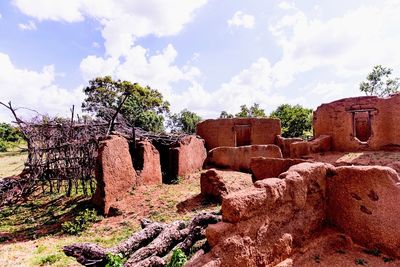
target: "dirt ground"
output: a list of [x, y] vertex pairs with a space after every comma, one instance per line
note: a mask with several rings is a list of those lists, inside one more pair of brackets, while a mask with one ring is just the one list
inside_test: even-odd
[[[88, 199], [81, 196], [75, 196], [70, 198], [60, 195], [56, 196], [40, 195], [19, 206], [10, 207], [0, 212], [0, 266], [81, 266], [72, 258], [66, 257], [62, 251], [62, 246], [77, 242], [93, 242], [106, 247], [110, 247], [125, 239], [139, 229], [139, 219], [146, 217], [155, 221], [169, 222], [175, 220], [187, 220], [199, 212], [203, 211], [220, 210], [219, 204], [211, 203], [200, 196], [200, 172], [182, 179], [179, 184], [172, 185], [142, 186], [134, 189], [128, 197], [117, 203], [118, 208], [123, 211], [123, 215], [105, 218], [78, 236], [69, 236], [61, 232], [61, 222], [70, 220], [76, 212], [87, 204]], [[242, 173], [229, 171], [225, 171], [223, 176], [230, 181], [252, 186], [251, 175]]]
[[311, 159], [315, 161], [324, 162], [332, 164], [336, 166], [355, 165], [377, 165], [390, 167], [394, 169], [400, 174], [400, 151], [364, 151], [362, 152], [329, 152], [318, 154], [312, 154]]
[[353, 243], [350, 238], [331, 228], [327, 228], [322, 231], [315, 234], [315, 237], [311, 239], [299, 250], [295, 251], [291, 258], [293, 261], [293, 267], [337, 267], [358, 266], [381, 267], [389, 267], [400, 266], [400, 261], [381, 254], [379, 250], [368, 250]]
[[24, 163], [27, 157], [27, 153], [25, 152], [13, 151], [9, 152], [4, 152], [0, 153], [0, 179], [4, 177], [20, 174], [24, 167]]

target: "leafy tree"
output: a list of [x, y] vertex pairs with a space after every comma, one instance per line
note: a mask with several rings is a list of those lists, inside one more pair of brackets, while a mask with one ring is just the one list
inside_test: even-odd
[[219, 118], [232, 118], [235, 117], [231, 114], [230, 114], [226, 111], [222, 111]]
[[197, 115], [197, 114], [186, 109], [185, 109], [180, 112], [181, 113], [175, 114], [171, 114], [169, 122], [168, 120], [168, 125], [171, 129], [172, 132], [184, 132], [190, 134], [195, 133], [197, 123], [201, 121], [201, 117]]
[[240, 106], [241, 111], [234, 116], [236, 117], [266, 117], [264, 109], [261, 109], [257, 103], [254, 103], [253, 106], [252, 106], [249, 108], [245, 105]]
[[164, 130], [164, 115], [169, 113], [169, 103], [163, 99], [162, 94], [156, 90], [149, 87], [150, 86], [143, 87], [138, 84], [119, 80], [115, 81], [109, 76], [99, 77], [89, 81], [89, 86], [83, 89], [87, 97], [82, 104], [82, 110], [93, 114], [97, 117], [109, 121], [114, 114], [124, 97], [127, 96], [126, 100], [123, 105], [120, 112], [127, 122], [133, 126], [142, 128], [147, 131], [160, 132]]
[[400, 83], [400, 78], [391, 78], [392, 70], [391, 68], [387, 68], [380, 65], [375, 65], [371, 73], [369, 73], [365, 81], [360, 83], [360, 88], [359, 86], [360, 91], [365, 93], [365, 94], [370, 96], [375, 95], [381, 97], [387, 96], [391, 94], [395, 93], [399, 91]]
[[294, 105], [294, 106], [287, 104], [283, 104], [279, 106], [278, 105], [277, 109], [270, 114], [270, 118], [277, 118], [281, 120], [282, 134], [283, 137], [302, 137], [311, 131], [312, 123], [312, 109], [305, 108], [300, 105]]
[[0, 123], [0, 140], [6, 142], [16, 142], [22, 139], [22, 137], [21, 133], [18, 128], [14, 127], [11, 125], [7, 123]]

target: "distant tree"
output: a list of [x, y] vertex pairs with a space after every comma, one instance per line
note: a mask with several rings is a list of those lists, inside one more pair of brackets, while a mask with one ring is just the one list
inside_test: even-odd
[[222, 111], [219, 118], [226, 118], [224, 119], [228, 118], [232, 118], [235, 117], [231, 114], [230, 114], [226, 111]]
[[10, 147], [15, 146], [18, 142], [23, 140], [22, 134], [21, 133], [19, 129], [7, 123], [0, 123], [0, 152], [5, 152]]
[[0, 123], [0, 141], [9, 142], [17, 142], [23, 139], [21, 133], [18, 128], [15, 127], [10, 124], [6, 123]]
[[305, 108], [300, 105], [294, 105], [294, 106], [287, 104], [282, 104], [274, 111], [270, 115], [271, 118], [276, 118], [280, 119], [281, 123], [282, 131], [282, 137], [303, 137], [309, 133], [310, 133], [312, 125], [312, 109]]
[[400, 83], [400, 78], [391, 78], [392, 70], [391, 68], [387, 68], [380, 65], [373, 66], [373, 71], [367, 75], [366, 81], [361, 82], [359, 87], [360, 91], [365, 93], [366, 95], [373, 96], [373, 95], [381, 97], [387, 96], [391, 94], [395, 93], [399, 91]]
[[239, 113], [235, 114], [235, 117], [266, 117], [265, 111], [259, 107], [259, 104], [255, 103], [249, 108], [245, 105], [240, 106], [240, 110], [241, 109]]
[[180, 113], [176, 114], [172, 114], [168, 122], [168, 127], [172, 129], [170, 130], [173, 132], [182, 132], [190, 134], [195, 133], [196, 129], [196, 125], [201, 121], [201, 117], [195, 113], [190, 111], [186, 109], [185, 109], [180, 112]]
[[128, 96], [120, 111], [121, 115], [133, 126], [142, 128], [147, 131], [160, 132], [164, 130], [164, 116], [169, 113], [169, 103], [163, 99], [162, 94], [156, 90], [149, 87], [150, 86], [143, 87], [136, 83], [132, 83], [128, 81], [114, 80], [109, 76], [99, 77], [89, 81], [89, 86], [83, 89], [86, 97], [82, 105], [82, 110], [93, 114], [99, 118], [109, 121], [117, 109], [123, 98], [126, 94]]

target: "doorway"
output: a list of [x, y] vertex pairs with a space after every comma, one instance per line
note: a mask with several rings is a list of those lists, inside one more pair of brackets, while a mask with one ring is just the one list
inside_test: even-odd
[[361, 142], [367, 142], [370, 138], [372, 134], [371, 125], [371, 116], [369, 111], [358, 111], [353, 113], [353, 120], [354, 136]]
[[235, 125], [236, 144], [236, 146], [244, 146], [251, 145], [251, 125]]

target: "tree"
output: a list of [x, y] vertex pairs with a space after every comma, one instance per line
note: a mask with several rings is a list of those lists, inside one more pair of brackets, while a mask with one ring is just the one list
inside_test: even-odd
[[21, 133], [18, 128], [14, 127], [11, 125], [7, 123], [0, 123], [0, 141], [9, 142], [17, 142], [23, 139]]
[[253, 106], [252, 106], [249, 108], [245, 105], [240, 106], [240, 110], [241, 109], [239, 113], [235, 114], [235, 117], [266, 117], [264, 109], [261, 109], [257, 103], [254, 103]]
[[190, 111], [186, 109], [185, 109], [180, 112], [180, 113], [176, 114], [172, 114], [169, 121], [168, 122], [168, 126], [170, 127], [172, 132], [182, 132], [190, 134], [195, 133], [197, 123], [201, 121], [201, 117], [195, 113]]
[[230, 115], [227, 111], [222, 111], [219, 118], [224, 119], [229, 118], [233, 118], [234, 117], [231, 113]]
[[367, 95], [371, 96], [373, 95], [381, 97], [387, 96], [391, 94], [395, 93], [399, 91], [400, 83], [400, 78], [391, 78], [392, 70], [391, 68], [387, 68], [380, 65], [373, 66], [373, 71], [367, 75], [366, 81], [360, 83], [360, 88], [359, 86], [360, 91], [365, 93]]
[[277, 109], [270, 114], [270, 118], [277, 118], [281, 120], [282, 134], [283, 137], [304, 137], [307, 133], [311, 131], [312, 123], [312, 109], [305, 108], [300, 105], [294, 105], [294, 106], [287, 104], [283, 104], [279, 106], [278, 105]]
[[122, 115], [131, 126], [140, 127], [147, 131], [160, 132], [164, 130], [164, 115], [169, 114], [169, 103], [163, 100], [162, 94], [156, 90], [149, 87], [150, 86], [143, 87], [138, 84], [119, 80], [115, 81], [109, 76], [104, 77], [99, 77], [89, 81], [89, 86], [83, 89], [86, 97], [82, 105], [82, 110], [93, 114], [98, 118], [110, 121], [115, 112], [126, 94], [127, 97], [120, 111]]

